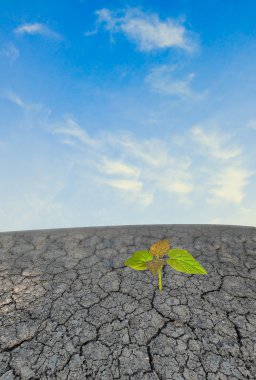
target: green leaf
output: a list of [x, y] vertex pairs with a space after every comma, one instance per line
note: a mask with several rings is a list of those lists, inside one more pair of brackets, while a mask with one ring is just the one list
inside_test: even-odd
[[171, 250], [167, 253], [171, 259], [167, 259], [166, 262], [173, 268], [178, 271], [183, 272], [189, 274], [207, 274], [206, 270], [202, 267], [198, 261], [186, 250], [178, 249], [177, 248]]
[[148, 269], [146, 265], [146, 262], [152, 261], [153, 257], [148, 251], [138, 251], [134, 253], [133, 253], [132, 257], [130, 257], [126, 262], [125, 260], [124, 265], [128, 266], [136, 270], [144, 270]]

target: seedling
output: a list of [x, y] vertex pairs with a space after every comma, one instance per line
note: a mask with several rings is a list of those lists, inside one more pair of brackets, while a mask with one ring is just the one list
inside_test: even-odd
[[[133, 253], [132, 257], [125, 261], [124, 265], [136, 270], [145, 270], [149, 269], [154, 276], [158, 274], [158, 278], [159, 290], [162, 291], [162, 269], [166, 261], [173, 269], [181, 272], [189, 274], [207, 274], [206, 270], [202, 267], [198, 261], [186, 250], [176, 248], [170, 249], [169, 241], [167, 239], [156, 242], [152, 244], [149, 251], [138, 251]], [[165, 260], [163, 258], [166, 253], [169, 257], [169, 259]]]

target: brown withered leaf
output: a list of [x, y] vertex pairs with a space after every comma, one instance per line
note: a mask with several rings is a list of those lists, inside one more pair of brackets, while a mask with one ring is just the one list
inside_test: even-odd
[[158, 271], [158, 269], [161, 269], [163, 267], [164, 263], [164, 259], [159, 259], [155, 260], [147, 262], [146, 263], [147, 268], [150, 270], [153, 275], [156, 275]]
[[150, 253], [154, 256], [163, 257], [170, 249], [170, 247], [168, 239], [165, 239], [152, 244], [150, 248]]

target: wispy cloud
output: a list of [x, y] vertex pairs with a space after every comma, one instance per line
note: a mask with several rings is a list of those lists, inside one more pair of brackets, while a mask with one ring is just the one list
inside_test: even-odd
[[97, 20], [97, 24], [105, 23], [106, 30], [113, 32], [122, 32], [131, 40], [137, 44], [139, 50], [146, 52], [156, 49], [163, 49], [175, 47], [190, 52], [194, 51], [198, 46], [196, 41], [195, 34], [193, 34], [186, 29], [181, 21], [176, 21], [170, 18], [169, 18], [164, 22], [159, 20], [158, 15], [152, 14], [147, 14], [136, 8], [132, 8], [127, 10], [124, 17], [115, 17], [110, 10], [104, 8], [95, 12], [98, 18]]
[[99, 166], [99, 171], [104, 173], [113, 175], [114, 174], [119, 174], [129, 176], [133, 176], [138, 178], [140, 175], [140, 170], [137, 168], [126, 164], [121, 161], [107, 159], [106, 157], [103, 157], [102, 163], [103, 164]]
[[224, 143], [225, 145], [228, 137], [224, 135], [221, 135], [215, 132], [211, 132], [206, 134], [200, 126], [194, 126], [191, 131], [192, 137], [199, 145], [202, 149], [202, 153], [222, 160], [228, 160], [235, 157], [239, 156], [241, 153], [241, 148], [237, 147], [232, 148], [228, 149], [223, 147]]
[[[9, 182], [5, 191], [6, 206], [0, 210], [0, 219], [5, 220], [4, 229], [28, 229], [33, 222], [33, 228], [44, 228], [41, 221], [48, 220], [53, 228], [84, 225], [111, 225], [109, 213], [113, 221], [116, 217], [114, 224], [122, 224], [117, 214], [135, 206], [138, 217], [141, 210], [154, 218], [148, 221], [153, 223], [162, 215], [161, 223], [170, 223], [170, 210], [175, 210], [178, 205], [186, 216], [188, 224], [192, 209], [207, 206], [212, 218], [205, 219], [205, 223], [232, 224], [231, 215], [227, 216], [227, 205], [236, 206], [233, 213], [247, 225], [255, 225], [255, 216], [246, 203], [246, 188], [250, 185], [252, 176], [256, 174], [242, 163], [245, 156], [241, 157], [242, 150], [240, 146], [228, 147], [228, 136], [221, 132], [217, 133], [208, 128], [204, 124], [193, 127], [190, 131], [181, 133], [178, 145], [171, 135], [169, 141], [156, 138], [147, 138], [138, 140], [129, 132], [111, 133], [111, 131], [100, 132], [98, 136], [93, 137], [74, 118], [72, 114], [65, 114], [61, 121], [53, 122], [49, 119], [41, 120], [42, 114], [37, 113], [32, 122], [34, 128], [39, 129], [42, 125], [44, 130], [56, 136], [58, 141], [65, 149], [60, 149], [51, 143], [40, 146], [38, 158], [33, 145], [34, 141], [15, 140], [16, 147], [24, 143], [24, 150], [28, 156], [26, 163], [30, 168], [30, 173], [37, 173], [40, 166], [40, 174], [31, 176], [29, 183], [20, 180], [21, 185], [19, 202], [8, 197]], [[23, 108], [26, 102], [13, 92], [10, 101]], [[106, 200], [115, 199], [117, 206], [111, 213], [111, 206], [106, 210]], [[16, 223], [15, 216], [27, 208], [31, 210]], [[82, 213], [80, 210], [85, 200], [85, 205]], [[147, 220], [141, 219], [141, 223], [147, 224]], [[166, 215], [163, 211], [166, 203]], [[92, 209], [88, 210], [89, 205]]]
[[[177, 196], [180, 202], [191, 206], [194, 202], [190, 199], [198, 190], [205, 193], [204, 197], [207, 203], [212, 204], [223, 202], [229, 202], [237, 204], [241, 204], [245, 196], [245, 190], [255, 172], [245, 167], [243, 163], [242, 148], [231, 143], [229, 136], [201, 125], [195, 125], [188, 133], [188, 137], [178, 140], [177, 145], [174, 138], [171, 143], [180, 147], [181, 154], [170, 155], [166, 142], [153, 138], [136, 143], [130, 132], [122, 132], [118, 135], [104, 132], [96, 139], [91, 137], [70, 114], [65, 114], [62, 120], [49, 124], [48, 117], [51, 111], [39, 104], [28, 104], [15, 93], [10, 91], [5, 93], [5, 98], [25, 110], [28, 115], [32, 115], [32, 121], [45, 114], [44, 128], [47, 132], [59, 136], [60, 143], [83, 153], [85, 148], [87, 154], [75, 159], [77, 166], [89, 168], [92, 181], [119, 191], [127, 202], [137, 202], [145, 208], [154, 202], [154, 194], [162, 191]], [[193, 153], [184, 155], [183, 143], [185, 139], [190, 141], [190, 150], [199, 156], [200, 167], [194, 168], [193, 163]], [[119, 149], [123, 158], [113, 157]], [[212, 160], [207, 165], [207, 159]], [[202, 154], [206, 159], [201, 160]], [[198, 178], [202, 175], [206, 178]]]
[[13, 43], [6, 43], [1, 51], [1, 54], [7, 57], [12, 62], [14, 62], [19, 56], [19, 51]]
[[20, 97], [18, 94], [11, 90], [2, 90], [0, 97], [14, 104], [14, 106], [19, 106], [22, 111], [24, 118], [20, 120], [19, 125], [20, 128], [29, 129], [33, 129], [37, 127], [41, 127], [40, 123], [44, 124], [48, 119], [51, 114], [51, 109], [46, 107], [40, 103], [29, 103]]
[[[89, 145], [93, 147], [98, 147], [98, 143], [94, 140], [90, 138], [86, 132], [82, 129], [79, 126], [72, 118], [69, 114], [65, 114], [64, 116], [64, 120], [60, 122], [52, 124], [49, 129], [47, 130], [53, 134], [59, 134], [71, 136], [75, 138], [82, 143]], [[72, 145], [72, 144], [71, 140], [65, 140], [66, 145], [67, 144]]]
[[22, 108], [23, 110], [28, 111], [39, 111], [43, 109], [46, 110], [46, 109], [42, 104], [38, 103], [29, 103], [24, 101], [18, 94], [11, 90], [3, 91], [2, 92], [1, 97], [5, 99]]
[[98, 31], [97, 28], [91, 31], [85, 32], [84, 31], [84, 35], [87, 36], [93, 35], [97, 34]]
[[[207, 166], [206, 159], [202, 161], [201, 167], [195, 169], [192, 164], [192, 158], [189, 153], [184, 156], [182, 146], [181, 147], [181, 155], [170, 156], [167, 146], [163, 141], [156, 139], [149, 139], [138, 143], [131, 137], [130, 133], [121, 133], [119, 137], [106, 132], [97, 140], [90, 138], [86, 132], [69, 116], [65, 120], [62, 127], [57, 129], [52, 127], [48, 130], [52, 133], [60, 133], [66, 136], [72, 136], [91, 149], [88, 158], [83, 158], [80, 163], [93, 169], [93, 180], [104, 185], [120, 190], [122, 195], [127, 194], [126, 200], [140, 203], [145, 207], [150, 205], [154, 199], [154, 193], [162, 191], [176, 195], [180, 202], [191, 206], [194, 202], [187, 197], [198, 191], [204, 192], [207, 203], [213, 204], [222, 202], [241, 203], [245, 196], [245, 189], [249, 182], [249, 178], [256, 174], [245, 167], [240, 158], [242, 151], [241, 147], [226, 148], [222, 145], [227, 145], [228, 136], [204, 129], [198, 126], [192, 128], [191, 132], [195, 150], [199, 154], [215, 160]], [[107, 146], [111, 146], [111, 156], [117, 147], [122, 153], [122, 159], [114, 159], [107, 156]], [[125, 162], [125, 154], [129, 160], [137, 160], [133, 163]], [[107, 178], [110, 176], [124, 177], [126, 178]], [[197, 178], [202, 174], [206, 178]], [[195, 148], [198, 144], [201, 150]], [[183, 145], [181, 140], [178, 145]]]
[[31, 23], [29, 24], [25, 24], [21, 25], [14, 30], [15, 33], [18, 34], [31, 34], [29, 35], [37, 34], [48, 37], [56, 39], [62, 39], [62, 36], [54, 31], [51, 30], [47, 25], [40, 23]]
[[145, 81], [155, 92], [166, 95], [176, 96], [182, 99], [199, 100], [205, 98], [206, 92], [202, 93], [198, 93], [191, 88], [191, 83], [195, 76], [195, 74], [191, 73], [184, 79], [175, 79], [172, 74], [176, 68], [175, 66], [161, 65], [150, 70], [150, 73], [146, 76]]
[[201, 149], [199, 153], [207, 157], [212, 157], [216, 159], [216, 164], [211, 167], [201, 169], [205, 174], [207, 187], [209, 185], [209, 193], [213, 195], [212, 198], [207, 199], [207, 203], [212, 204], [223, 202], [223, 201], [240, 204], [245, 196], [245, 189], [249, 182], [249, 178], [256, 175], [256, 171], [248, 170], [242, 162], [242, 149], [239, 147], [225, 148], [229, 139], [227, 135], [214, 132], [204, 132], [202, 127], [196, 126], [191, 129], [192, 139], [198, 143]]
[[12, 91], [3, 91], [2, 94], [2, 98], [4, 98], [15, 104], [20, 107], [25, 109], [29, 108], [29, 105], [24, 102], [23, 101], [17, 94]]
[[[95, 140], [89, 137], [87, 133], [69, 116], [56, 129], [56, 123], [46, 130], [51, 133], [55, 134], [57, 133], [66, 136], [72, 136], [81, 143], [91, 150], [87, 157], [79, 160], [80, 164], [88, 166], [93, 172], [93, 179], [98, 183], [104, 184], [120, 190], [129, 202], [131, 201], [138, 202], [144, 206], [147, 206], [153, 202], [153, 198], [154, 188], [160, 188], [173, 193], [180, 198], [181, 202], [188, 202], [186, 195], [193, 190], [193, 185], [188, 181], [192, 178], [189, 172], [189, 167], [190, 163], [188, 157], [177, 159], [169, 156], [163, 143], [156, 139], [151, 139], [138, 145], [129, 134], [125, 133], [118, 137], [108, 133], [103, 133], [101, 138]], [[135, 163], [128, 163], [123, 160], [110, 158], [106, 154], [107, 146], [112, 146], [111, 151], [118, 149], [122, 149], [122, 155], [126, 153], [131, 160], [138, 159], [147, 166], [142, 169]], [[146, 186], [150, 191], [144, 191], [145, 181], [151, 183], [151, 186]], [[126, 177], [127, 178], [107, 178], [111, 175]], [[59, 141], [66, 144], [66, 140]], [[158, 154], [154, 154], [157, 150]], [[71, 145], [69, 140], [68, 144]], [[94, 174], [99, 173], [100, 175]]]
[[224, 201], [239, 204], [241, 203], [245, 196], [245, 189], [249, 182], [249, 178], [256, 174], [256, 172], [250, 171], [242, 167], [242, 165], [233, 163], [221, 169], [216, 173], [212, 175], [213, 178], [208, 181], [208, 184], [211, 185], [211, 189], [209, 191], [214, 197], [207, 199], [207, 203], [211, 204], [215, 204], [221, 202], [219, 201]]

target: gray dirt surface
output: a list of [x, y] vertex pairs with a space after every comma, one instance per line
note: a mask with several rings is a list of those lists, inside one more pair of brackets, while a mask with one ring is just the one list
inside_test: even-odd
[[[153, 380], [215, 380], [256, 379], [256, 227], [188, 224], [140, 225], [39, 230], [0, 233], [0, 380], [37, 379]], [[163, 269], [163, 292], [159, 291], [157, 278], [148, 271], [137, 271], [125, 266], [124, 262], [136, 251], [149, 250], [152, 243], [167, 238], [172, 248], [186, 249], [207, 269], [208, 275], [190, 275], [175, 271], [166, 263]]]

